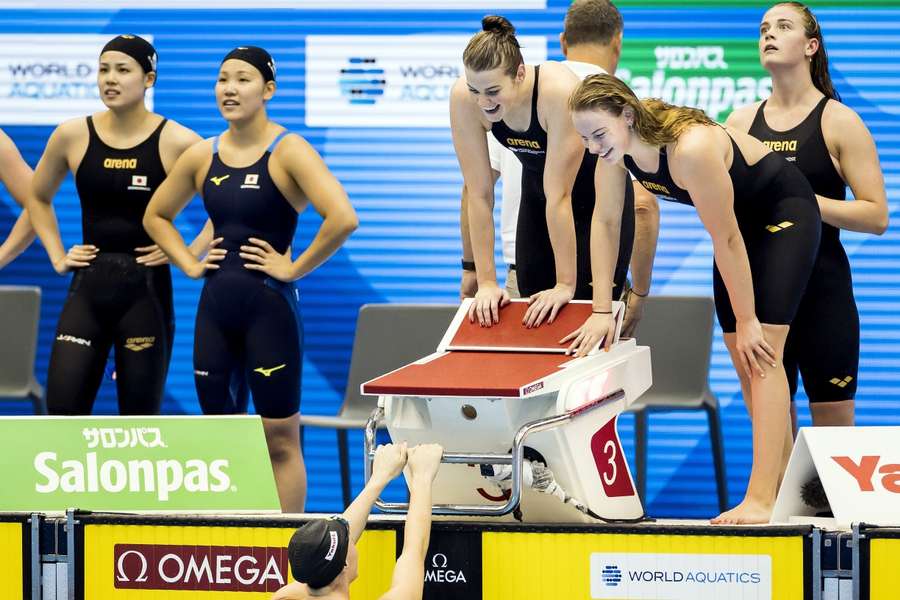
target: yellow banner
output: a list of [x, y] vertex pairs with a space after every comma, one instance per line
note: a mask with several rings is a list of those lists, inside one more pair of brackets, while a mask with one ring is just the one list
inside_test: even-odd
[[675, 598], [714, 598], [706, 593], [727, 586], [742, 595], [731, 597], [778, 599], [803, 597], [803, 537], [771, 537], [611, 534], [498, 533], [486, 532], [483, 537], [484, 600], [541, 600], [549, 598], [622, 598], [637, 598], [656, 598], [662, 585]]
[[[273, 592], [292, 580], [287, 558], [287, 545], [294, 530], [290, 528], [274, 528], [230, 526], [120, 525], [86, 524], [84, 528], [84, 578], [85, 598], [156, 600], [176, 598], [222, 598], [225, 591], [229, 598], [271, 598]], [[389, 588], [396, 556], [396, 535], [394, 531], [366, 531], [359, 542], [359, 577], [350, 589], [354, 598], [375, 600]]]
[[870, 541], [870, 600], [895, 600], [897, 596], [897, 591], [900, 586], [900, 572], [897, 568], [897, 558], [900, 553], [900, 538], [877, 538]]
[[23, 531], [24, 525], [20, 523], [14, 523], [2, 522], [0, 526], [0, 570], [0, 598], [14, 600], [23, 599]]

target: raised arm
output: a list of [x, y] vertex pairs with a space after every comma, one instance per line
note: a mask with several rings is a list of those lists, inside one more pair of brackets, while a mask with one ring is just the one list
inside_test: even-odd
[[[0, 129], [0, 180], [13, 198], [20, 206], [25, 207], [30, 189], [33, 173], [31, 169], [23, 159], [13, 141]], [[0, 270], [22, 253], [32, 242], [36, 235], [30, 221], [27, 210], [23, 210], [14, 225], [7, 238], [0, 247]]]
[[211, 250], [205, 259], [200, 260], [190, 251], [174, 224], [175, 218], [201, 189], [201, 178], [209, 164], [212, 155], [210, 139], [196, 144], [184, 152], [178, 159], [167, 177], [154, 193], [144, 215], [143, 226], [154, 241], [166, 254], [174, 264], [192, 278], [200, 278], [208, 268], [218, 269], [216, 262], [224, 258], [224, 251], [217, 249]]
[[400, 444], [390, 444], [379, 446], [376, 450], [372, 470], [372, 475], [361, 492], [345, 510], [343, 516], [349, 524], [351, 543], [355, 544], [361, 536], [365, 528], [368, 517], [375, 502], [388, 483], [400, 474], [407, 462], [408, 454], [406, 443]]
[[823, 129], [827, 139], [833, 139], [836, 146], [840, 173], [851, 189], [855, 201], [850, 202], [817, 196], [823, 222], [842, 229], [867, 233], [883, 234], [888, 227], [889, 217], [884, 179], [874, 140], [860, 117], [851, 109], [837, 102], [829, 102], [823, 116]]
[[479, 323], [488, 326], [499, 321], [499, 306], [508, 302], [508, 295], [498, 286], [494, 256], [493, 179], [485, 134], [487, 130], [478, 113], [478, 107], [472, 100], [464, 79], [460, 77], [451, 89], [450, 106], [451, 129], [454, 146], [463, 177], [465, 186], [469, 233], [476, 270], [477, 290], [469, 315], [471, 320], [478, 319]]
[[626, 191], [625, 186], [631, 184], [622, 166], [610, 164], [601, 159], [596, 162], [595, 181], [597, 196], [592, 217], [590, 246], [593, 289], [593, 313], [581, 327], [562, 339], [560, 343], [571, 342], [567, 351], [583, 357], [598, 343], [602, 340], [606, 349], [611, 346], [615, 323], [612, 313], [612, 288], [618, 252], [622, 215]]
[[404, 530], [403, 550], [395, 565], [391, 587], [380, 600], [418, 600], [422, 598], [424, 582], [424, 562], [429, 544], [432, 516], [432, 484], [439, 468], [443, 450], [440, 446], [433, 444], [417, 446], [409, 450], [409, 478], [410, 502]]

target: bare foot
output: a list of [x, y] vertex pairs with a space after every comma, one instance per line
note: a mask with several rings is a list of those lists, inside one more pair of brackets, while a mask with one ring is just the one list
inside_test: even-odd
[[739, 505], [730, 510], [724, 512], [709, 522], [712, 524], [722, 525], [741, 524], [765, 524], [769, 523], [773, 507], [769, 504], [763, 503], [745, 498]]

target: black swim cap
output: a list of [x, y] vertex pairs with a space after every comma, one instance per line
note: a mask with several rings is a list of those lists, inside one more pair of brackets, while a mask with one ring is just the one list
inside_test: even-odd
[[157, 54], [155, 48], [146, 40], [138, 36], [130, 34], [125, 34], [116, 37], [109, 41], [103, 48], [100, 54], [110, 51], [122, 52], [137, 61], [145, 73], [154, 72], [157, 70]]
[[231, 59], [241, 60], [248, 63], [257, 69], [262, 75], [265, 82], [271, 81], [275, 81], [275, 76], [276, 70], [274, 61], [270, 54], [262, 48], [254, 46], [240, 46], [229, 52], [224, 58], [221, 63]]
[[292, 576], [299, 582], [307, 584], [311, 588], [322, 588], [333, 582], [345, 567], [349, 544], [349, 526], [343, 519], [316, 519], [305, 524], [296, 530], [288, 544], [288, 555]]

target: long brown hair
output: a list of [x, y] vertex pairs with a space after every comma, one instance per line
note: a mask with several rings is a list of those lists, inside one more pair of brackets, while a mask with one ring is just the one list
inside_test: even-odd
[[691, 125], [712, 125], [716, 124], [700, 109], [671, 105], [659, 99], [651, 99], [639, 100], [632, 90], [622, 81], [611, 75], [604, 74], [587, 76], [574, 91], [569, 100], [569, 108], [573, 112], [595, 109], [602, 109], [617, 117], [629, 106], [634, 114], [633, 131], [645, 142], [652, 145], [661, 146], [675, 141]]
[[525, 63], [515, 33], [515, 28], [505, 17], [494, 15], [487, 15], [482, 20], [482, 31], [473, 36], [464, 51], [463, 56], [464, 66], [477, 72], [491, 70], [502, 66], [504, 73], [512, 77], [516, 75], [519, 65]]
[[818, 21], [808, 6], [798, 1], [791, 0], [784, 2], [780, 2], [774, 6], [786, 5], [795, 9], [802, 15], [805, 38], [818, 40], [819, 46], [815, 54], [811, 57], [810, 66], [810, 73], [813, 85], [827, 97], [839, 101], [840, 97], [832, 83], [829, 71], [829, 63], [822, 33]]

